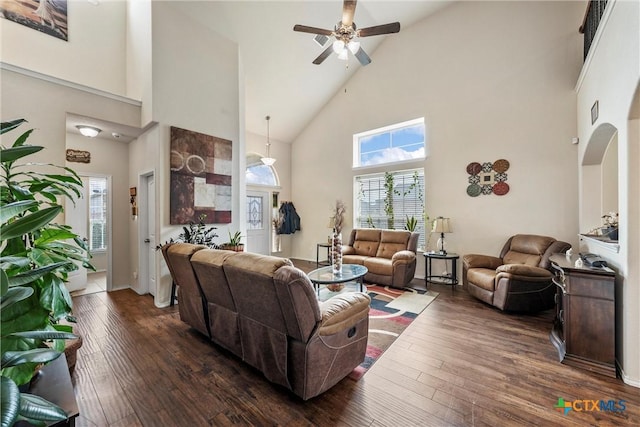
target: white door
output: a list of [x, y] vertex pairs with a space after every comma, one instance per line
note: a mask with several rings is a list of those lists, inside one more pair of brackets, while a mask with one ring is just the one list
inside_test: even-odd
[[147, 267], [148, 277], [148, 287], [149, 293], [155, 296], [156, 292], [156, 268], [155, 261], [156, 257], [155, 216], [155, 183], [154, 176], [152, 175], [147, 177], [146, 181], [147, 187], [147, 191], [146, 222], [147, 226], [145, 242], [147, 245], [148, 269]]
[[246, 239], [246, 250], [253, 253], [268, 255], [270, 254], [270, 234], [271, 230], [269, 216], [269, 193], [260, 191], [248, 191], [246, 197], [247, 238]]
[[[76, 200], [75, 204], [71, 201], [67, 199], [65, 203], [65, 223], [70, 226], [75, 233], [82, 238], [89, 238], [88, 233], [88, 204], [89, 178], [84, 176], [80, 178], [83, 182], [82, 197]], [[69, 273], [68, 277], [67, 288], [70, 292], [86, 288], [87, 284], [87, 269], [82, 266], [80, 262], [76, 262], [78, 269]]]

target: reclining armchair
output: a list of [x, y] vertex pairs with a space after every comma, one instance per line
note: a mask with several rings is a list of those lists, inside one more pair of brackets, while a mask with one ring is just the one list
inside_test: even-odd
[[504, 311], [523, 312], [535, 312], [552, 308], [554, 304], [555, 286], [552, 282], [552, 276], [549, 258], [552, 253], [562, 253], [569, 249], [571, 245], [550, 237], [534, 235], [515, 235], [508, 239], [502, 250], [499, 257], [485, 255], [471, 254], [463, 256], [463, 285], [468, 292], [475, 297]]

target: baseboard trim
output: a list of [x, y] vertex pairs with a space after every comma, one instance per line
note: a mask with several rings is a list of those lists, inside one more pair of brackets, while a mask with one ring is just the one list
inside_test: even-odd
[[617, 359], [616, 360], [616, 365], [621, 378], [624, 383], [631, 386], [638, 388], [640, 388], [640, 379], [636, 379], [632, 378], [625, 374], [624, 370]]

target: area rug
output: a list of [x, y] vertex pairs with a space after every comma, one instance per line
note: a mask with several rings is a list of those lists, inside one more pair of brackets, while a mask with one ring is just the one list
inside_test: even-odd
[[404, 290], [375, 285], [366, 285], [367, 292], [371, 298], [371, 306], [369, 316], [369, 330], [367, 350], [364, 362], [354, 369], [349, 378], [358, 381], [374, 363], [420, 313], [438, 296], [438, 292], [428, 291], [421, 291], [408, 288]]

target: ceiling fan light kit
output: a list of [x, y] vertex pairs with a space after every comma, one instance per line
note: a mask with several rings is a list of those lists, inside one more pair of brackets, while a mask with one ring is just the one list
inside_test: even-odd
[[363, 37], [395, 33], [400, 32], [400, 23], [397, 22], [359, 29], [353, 21], [357, 0], [344, 0], [343, 5], [343, 9], [342, 20], [336, 24], [333, 31], [325, 29], [301, 25], [295, 25], [293, 31], [315, 34], [314, 40], [323, 48], [330, 36], [334, 38], [334, 42], [323, 51], [312, 63], [319, 65], [333, 52], [337, 54], [339, 60], [348, 60], [349, 51], [357, 58], [361, 65], [365, 66], [371, 62], [370, 58], [360, 45], [356, 39]]

